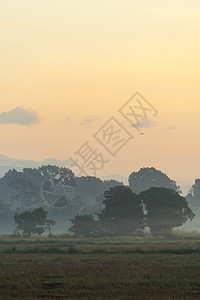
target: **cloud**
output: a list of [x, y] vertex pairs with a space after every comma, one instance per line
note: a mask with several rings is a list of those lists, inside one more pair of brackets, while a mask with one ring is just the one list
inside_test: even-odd
[[99, 117], [97, 116], [89, 116], [85, 119], [86, 120], [82, 122], [81, 125], [88, 125], [95, 121], [99, 120]]
[[138, 123], [132, 124], [132, 127], [145, 128], [150, 128], [157, 127], [159, 126], [156, 121], [149, 120], [147, 119], [141, 118], [141, 119]]
[[170, 126], [172, 127], [168, 127], [167, 130], [176, 130], [176, 127], [174, 126]]
[[38, 114], [35, 112], [29, 109], [26, 109], [21, 106], [19, 107], [17, 107], [11, 110], [6, 112], [2, 112], [0, 115], [0, 124], [18, 124], [28, 126], [35, 124], [37, 124], [41, 122], [41, 120]]

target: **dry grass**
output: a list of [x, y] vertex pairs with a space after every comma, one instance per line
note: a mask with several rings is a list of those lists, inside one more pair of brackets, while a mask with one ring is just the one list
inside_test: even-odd
[[[0, 299], [89, 299], [93, 300], [98, 299], [107, 299], [170, 300], [168, 299], [181, 300], [200, 299], [200, 254], [198, 253], [180, 251], [183, 249], [199, 249], [199, 240], [193, 240], [188, 241], [182, 240], [147, 239], [143, 238], [132, 239], [124, 238], [108, 238], [84, 240], [82, 239], [74, 239], [56, 240], [54, 247], [43, 239], [41, 243], [24, 244], [19, 240], [15, 240], [15, 246], [9, 242], [1, 243], [0, 264]], [[32, 249], [36, 246], [38, 253], [21, 253], [27, 249]], [[167, 250], [171, 249], [179, 250], [179, 255], [171, 252], [159, 250]], [[52, 251], [44, 253], [43, 249], [49, 249], [51, 247]], [[56, 249], [61, 249], [65, 252], [56, 253]], [[5, 250], [12, 249], [16, 249], [5, 254]], [[76, 251], [69, 251], [70, 247]]]

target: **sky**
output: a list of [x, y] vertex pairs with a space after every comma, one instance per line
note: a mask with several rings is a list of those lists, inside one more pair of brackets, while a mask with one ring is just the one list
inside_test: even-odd
[[[200, 2], [196, 0], [187, 1], [183, 0], [142, 0], [138, 1], [126, 0], [76, 0], [72, 1], [64, 0], [55, 1], [51, 0], [17, 0], [1, 1], [0, 18], [0, 153], [14, 159], [40, 161], [51, 158], [64, 161], [77, 156], [76, 151], [88, 141], [89, 145], [109, 161], [98, 169], [97, 176], [107, 176], [112, 173], [127, 176], [133, 171], [137, 171], [142, 167], [154, 167], [161, 170], [174, 180], [192, 184], [195, 178], [200, 178], [200, 143], [199, 136], [200, 120], [199, 116], [200, 108], [200, 38]], [[93, 137], [112, 116], [132, 137], [130, 141], [120, 149], [114, 157]], [[150, 111], [145, 119], [141, 117], [139, 131], [120, 114], [119, 109], [138, 91], [152, 105], [157, 112], [155, 116]]]

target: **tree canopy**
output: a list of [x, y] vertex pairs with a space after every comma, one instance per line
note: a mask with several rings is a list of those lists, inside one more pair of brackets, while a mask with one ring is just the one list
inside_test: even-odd
[[100, 225], [103, 231], [108, 234], [115, 235], [132, 235], [137, 233], [144, 229], [144, 217], [141, 203], [137, 195], [132, 192], [130, 188], [123, 186], [116, 186], [110, 188], [104, 192], [105, 199], [103, 202], [105, 207], [99, 215], [98, 213]]
[[14, 218], [14, 220], [16, 224], [16, 231], [20, 234], [21, 234], [26, 237], [30, 237], [32, 233], [33, 234], [36, 234], [41, 235], [45, 230], [45, 225], [49, 229], [51, 234], [51, 229], [54, 224], [55, 226], [55, 222], [52, 220], [47, 219], [47, 217], [48, 211], [45, 211], [44, 208], [39, 207], [33, 210], [27, 210], [20, 213], [15, 213]]
[[84, 237], [91, 237], [95, 235], [96, 229], [96, 223], [92, 215], [76, 215], [74, 219], [71, 219], [72, 226], [68, 229], [71, 232], [77, 237], [83, 236]]
[[179, 195], [179, 193], [171, 189], [163, 188], [157, 188], [153, 187], [149, 189], [140, 193], [139, 196], [144, 205], [146, 212], [146, 225], [150, 228], [152, 235], [163, 235], [171, 233], [172, 229], [176, 227], [182, 226], [187, 220], [191, 220], [194, 218], [194, 214], [188, 206], [188, 204], [185, 198]]
[[179, 187], [174, 180], [171, 180], [167, 175], [153, 167], [149, 168], [142, 168], [137, 172], [132, 172], [129, 176], [129, 185], [133, 192], [139, 193], [148, 189], [152, 187], [163, 187], [175, 190], [176, 191], [181, 192]]
[[154, 187], [142, 192], [138, 195], [129, 188], [124, 186], [116, 186], [110, 188], [104, 192], [104, 208], [97, 215], [99, 219], [95, 221], [92, 215], [78, 215], [73, 219], [71, 220], [72, 224], [69, 231], [74, 232], [75, 236], [83, 235], [88, 237], [91, 236], [108, 235], [112, 236], [127, 235], [134, 235], [143, 234], [143, 230], [148, 226], [153, 235], [166, 235], [171, 234], [172, 229], [183, 225], [187, 220], [191, 220], [194, 218], [194, 214], [188, 206], [188, 203], [184, 197], [180, 196], [178, 192], [171, 189]]

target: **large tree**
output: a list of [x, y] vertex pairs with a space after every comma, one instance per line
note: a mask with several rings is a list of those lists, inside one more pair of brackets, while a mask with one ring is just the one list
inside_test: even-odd
[[150, 168], [142, 168], [137, 172], [132, 172], [129, 176], [129, 185], [133, 192], [138, 193], [139, 193], [148, 189], [152, 187], [165, 187], [180, 192], [180, 187], [178, 186], [177, 185], [175, 181], [170, 179], [167, 175], [160, 171], [152, 167]]
[[192, 220], [195, 216], [191, 209], [188, 206], [188, 204], [185, 198], [179, 195], [179, 193], [171, 189], [163, 188], [159, 188], [153, 187], [149, 189], [140, 193], [139, 196], [144, 205], [146, 212], [146, 224], [150, 229], [151, 233], [154, 235], [165, 235], [171, 233], [172, 229], [176, 227], [182, 226], [187, 220]]
[[98, 213], [100, 227], [101, 227], [102, 234], [117, 235], [133, 235], [139, 233], [144, 227], [144, 216], [142, 206], [140, 201], [137, 195], [132, 192], [130, 188], [123, 186], [116, 186], [110, 188], [104, 192], [105, 199], [103, 202], [105, 207], [99, 215]]

